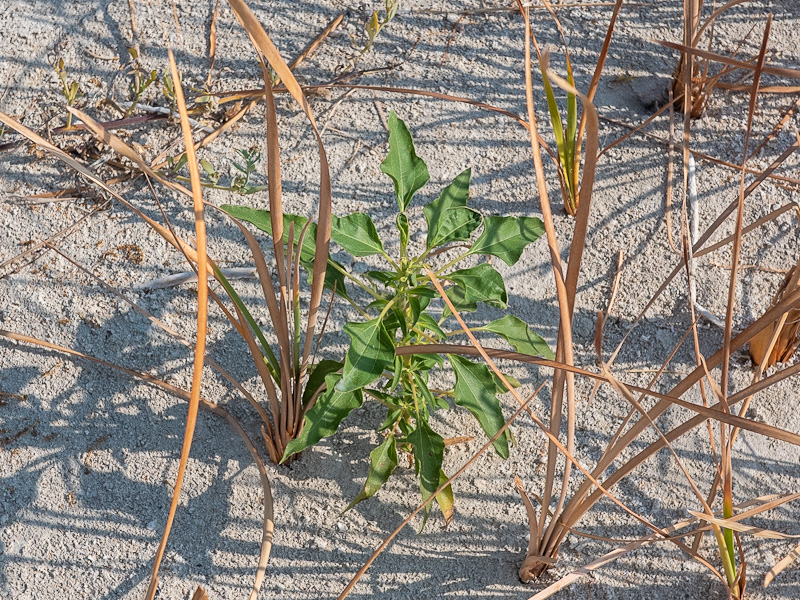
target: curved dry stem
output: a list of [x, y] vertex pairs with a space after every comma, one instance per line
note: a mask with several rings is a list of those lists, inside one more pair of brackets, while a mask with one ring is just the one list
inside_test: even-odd
[[178, 470], [167, 520], [161, 541], [155, 557], [150, 583], [146, 595], [147, 600], [152, 600], [155, 596], [158, 580], [158, 572], [177, 508], [194, 432], [201, 391], [203, 365], [205, 356], [208, 302], [208, 271], [209, 267], [206, 250], [206, 236], [202, 190], [196, 155], [179, 75], [171, 48], [168, 48], [170, 68], [174, 84], [175, 96], [180, 115], [181, 126], [185, 140], [194, 206], [198, 272], [197, 336], [195, 345], [192, 384], [184, 437]]

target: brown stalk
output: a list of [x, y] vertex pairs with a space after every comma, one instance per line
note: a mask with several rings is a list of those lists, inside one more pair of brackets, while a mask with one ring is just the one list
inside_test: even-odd
[[312, 284], [303, 353], [304, 361], [310, 354], [322, 296], [330, 242], [332, 214], [332, 203], [329, 167], [325, 150], [311, 109], [300, 86], [269, 37], [248, 6], [243, 0], [229, 0], [234, 12], [250, 37], [257, 51], [264, 61], [270, 65], [308, 118], [317, 140], [320, 159], [320, 195], [317, 232]]
[[[238, 220], [231, 217], [244, 236], [250, 250], [262, 289], [262, 293], [281, 348], [281, 370], [283, 371], [283, 362], [285, 358], [285, 350], [289, 344], [286, 326], [276, 295], [272, 280], [272, 276], [263, 254], [254, 235]], [[283, 447], [288, 443], [285, 430], [280, 428], [281, 410], [281, 405], [278, 399], [275, 386], [263, 360], [263, 356], [257, 345], [253, 336], [248, 327], [245, 327], [246, 333], [245, 338], [269, 397], [270, 407], [277, 435], [275, 439], [276, 445]], [[243, 319], [241, 313], [238, 318]]]
[[[745, 182], [745, 168], [748, 157], [748, 152], [752, 122], [757, 101], [759, 83], [764, 66], [772, 18], [770, 13], [766, 23], [751, 92], [744, 143], [741, 173], [732, 252], [732, 261], [723, 342], [723, 357], [721, 366], [720, 401], [725, 410], [729, 410], [727, 404], [733, 316], [740, 254], [742, 238]], [[726, 440], [728, 432], [726, 426], [720, 424], [720, 436], [723, 502], [723, 515], [727, 518], [732, 515], [733, 494], [732, 447]], [[720, 547], [720, 553], [727, 551], [732, 554], [731, 542], [733, 537], [729, 529], [723, 529], [727, 536], [726, 548]], [[733, 584], [729, 579], [729, 588]]]
[[[752, 64], [696, 48], [689, 47], [684, 45], [666, 41], [655, 41], [660, 45], [681, 51], [689, 54], [698, 56], [735, 67], [739, 69], [752, 70], [754, 71], [756, 67]], [[763, 73], [793, 79], [800, 79], [800, 70], [783, 67], [777, 67], [765, 65], [761, 71]]]
[[214, 67], [216, 55], [216, 45], [217, 19], [220, 0], [215, 0], [215, 3], [210, 23], [209, 32], [209, 69], [205, 87], [210, 88], [212, 80], [212, 75]]
[[[545, 600], [573, 583], [583, 576], [589, 574], [593, 571], [614, 561], [646, 544], [662, 540], [657, 534], [652, 534], [627, 542], [625, 546], [615, 549], [590, 563], [571, 572], [541, 591], [528, 599], [530, 600]], [[699, 521], [696, 517], [691, 519], [683, 520], [664, 529], [671, 533], [685, 528]], [[739, 511], [764, 498], [744, 502], [734, 507]], [[700, 527], [700, 528], [681, 534], [681, 537], [695, 535], [709, 527]], [[775, 507], [772, 502], [768, 502], [770, 506], [762, 505], [758, 509], [758, 513]], [[782, 498], [781, 504], [792, 500], [792, 496]]]
[[198, 282], [197, 336], [195, 347], [192, 385], [183, 444], [169, 512], [162, 539], [155, 557], [150, 583], [146, 596], [147, 600], [153, 600], [158, 582], [158, 572], [177, 507], [192, 441], [200, 397], [207, 328], [208, 292], [207, 280], [209, 268], [206, 251], [206, 236], [201, 182], [187, 113], [180, 79], [171, 48], [168, 48], [168, 52], [176, 99], [186, 146], [194, 206], [198, 269], [200, 274]]
[[[735, 351], [743, 346], [757, 333], [777, 319], [786, 311], [800, 304], [800, 290], [790, 295], [735, 337], [731, 343], [731, 350]], [[598, 476], [606, 470], [616, 456], [637, 438], [646, 426], [641, 420], [629, 428], [615, 446], [608, 448], [596, 466], [594, 473]], [[609, 488], [626, 476], [646, 459], [663, 447], [663, 440], [657, 440], [618, 467], [615, 472], [606, 478], [604, 485]], [[800, 365], [795, 365], [760, 381], [730, 396], [727, 400], [727, 405], [731, 406], [767, 387], [800, 371]], [[583, 501], [567, 507], [564, 512], [564, 521], [571, 526], [600, 498], [596, 491], [588, 495]], [[667, 395], [671, 398], [679, 398], [705, 375], [705, 368], [698, 367], [671, 389]], [[664, 435], [669, 441], [673, 441], [705, 420], [698, 405], [698, 416], [691, 418]], [[672, 405], [673, 401], [665, 398], [658, 401], [648, 412], [650, 418], [654, 419]], [[721, 363], [724, 353], [720, 350], [706, 360], [709, 369], [713, 369]], [[582, 498], [588, 491], [592, 484], [584, 482], [573, 498]], [[727, 413], [719, 403], [709, 408], [720, 412]], [[719, 416], [717, 420], [729, 422]]]
[[[586, 241], [598, 152], [599, 126], [596, 110], [588, 96], [584, 95], [563, 79], [548, 70], [547, 75], [553, 82], [566, 91], [580, 97], [583, 105], [582, 118], [586, 126], [586, 155], [579, 193], [579, 198], [569, 255], [565, 284], [569, 313], [569, 328], [564, 331], [565, 348], [569, 347], [570, 351], [563, 356], [568, 364], [574, 364], [571, 349], [571, 321], [573, 316], [581, 264]], [[576, 407], [574, 393], [574, 380], [570, 381], [572, 374], [567, 374], [568, 447], [574, 453], [574, 440]], [[563, 507], [568, 489], [570, 465], [566, 463], [562, 487], [555, 512], [556, 518], [552, 518], [548, 530], [543, 539], [552, 537], [557, 521], [557, 516]], [[573, 446], [568, 442], [572, 440]]]
[[[556, 351], [556, 359], [561, 362], [573, 364], [573, 357], [570, 308], [571, 304], [565, 282], [553, 217], [548, 195], [539, 145], [537, 139], [533, 132], [538, 132], [535, 113], [531, 72], [531, 44], [533, 34], [530, 23], [528, 9], [518, 0], [518, 5], [525, 23], [524, 46], [525, 50], [524, 59], [526, 102], [528, 116], [531, 147], [540, 202], [556, 287], [560, 317], [559, 322], [559, 334]], [[573, 381], [561, 369], [554, 371], [550, 421], [551, 430], [549, 437], [558, 437], [560, 431], [562, 404], [565, 378], [569, 384]], [[542, 505], [549, 506], [555, 479], [555, 459], [557, 445], [551, 441], [548, 445], [548, 458]], [[539, 531], [545, 531], [546, 511], [542, 511], [539, 526]], [[566, 392], [574, 398], [574, 387]], [[574, 445], [574, 439], [568, 438], [568, 446]], [[541, 573], [547, 568], [546, 563], [541, 564]], [[565, 475], [568, 468], [569, 462], [565, 466]]]
[[[584, 102], [584, 106], [591, 105], [594, 111], [593, 99], [599, 84], [600, 79], [610, 45], [616, 21], [622, 6], [623, 0], [616, 0], [609, 24], [595, 69]], [[578, 145], [575, 152], [575, 164], [574, 169], [577, 170], [579, 164], [581, 153], [581, 147], [585, 130], [587, 123], [585, 109], [581, 115], [577, 133]], [[590, 155], [589, 150], [587, 145], [586, 157], [592, 156], [595, 161], [600, 157], [597, 152]], [[583, 188], [583, 180], [581, 186]]]
[[270, 76], [265, 63], [259, 53], [259, 61], [265, 86], [264, 90], [267, 149], [268, 191], [270, 207], [270, 217], [272, 228], [272, 238], [279, 288], [279, 320], [273, 322], [279, 340], [280, 352], [279, 356], [281, 375], [279, 383], [281, 390], [281, 411], [273, 415], [284, 446], [288, 443], [287, 416], [291, 393], [291, 350], [288, 296], [288, 283], [284, 245], [283, 212], [279, 145], [277, 115]]

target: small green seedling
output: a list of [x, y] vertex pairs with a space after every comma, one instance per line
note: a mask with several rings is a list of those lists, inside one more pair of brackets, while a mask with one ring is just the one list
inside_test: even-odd
[[256, 146], [249, 149], [237, 149], [236, 151], [242, 158], [244, 162], [244, 167], [236, 162], [232, 162], [232, 166], [241, 173], [236, 175], [232, 179], [230, 187], [239, 193], [243, 195], [251, 194], [264, 189], [263, 186], [254, 186], [249, 184], [250, 175], [256, 170], [256, 166], [261, 158], [261, 152]]
[[207, 183], [211, 187], [216, 187], [221, 176], [221, 175], [211, 162], [205, 159], [200, 159], [199, 163], [203, 171], [201, 175], [204, 179], [203, 183]]
[[[567, 213], [574, 216], [577, 212], [580, 184], [580, 155], [582, 140], [578, 138], [577, 125], [578, 120], [577, 99], [575, 93], [567, 92], [566, 115], [566, 126], [563, 122], [553, 88], [547, 73], [548, 64], [547, 55], [539, 56], [539, 62], [547, 101], [550, 120], [552, 126], [557, 148], [556, 161], [558, 169], [559, 180], [565, 207]], [[575, 84], [568, 50], [565, 55], [566, 59], [567, 82], [574, 88]]]
[[[220, 184], [222, 174], [211, 161], [202, 158], [199, 162], [201, 169], [201, 185], [208, 188], [226, 191], [235, 192], [241, 195], [249, 195], [264, 190], [266, 186], [258, 186], [250, 183], [250, 176], [257, 170], [257, 164], [261, 158], [261, 152], [256, 146], [249, 149], [237, 149], [236, 153], [243, 159], [244, 165], [234, 161], [231, 166], [239, 173], [234, 174], [227, 185]], [[167, 157], [167, 164], [170, 170], [178, 180], [188, 182], [189, 178], [178, 174], [186, 164], [187, 160], [185, 152], [177, 158], [173, 157]]]
[[[493, 256], [511, 266], [518, 261], [525, 247], [543, 235], [543, 223], [535, 217], [484, 216], [468, 205], [471, 170], [467, 169], [422, 209], [427, 226], [425, 246], [415, 253], [411, 251], [412, 225], [407, 212], [417, 193], [429, 180], [427, 165], [417, 156], [407, 126], [392, 112], [389, 121], [389, 152], [381, 167], [393, 182], [398, 208], [396, 218], [397, 250], [394, 256], [386, 250], [371, 217], [363, 212], [333, 218], [331, 239], [354, 258], [377, 257], [384, 265], [357, 276], [330, 259], [326, 286], [351, 303], [362, 317], [343, 326], [351, 341], [343, 361], [323, 359], [311, 368], [304, 395], [303, 424], [296, 438], [287, 444], [283, 461], [335, 433], [344, 419], [369, 396], [384, 406], [387, 415], [378, 428], [384, 439], [370, 454], [370, 468], [364, 488], [345, 510], [378, 492], [398, 464], [398, 450], [412, 456], [423, 500], [429, 498], [448, 477], [442, 467], [445, 443], [443, 436], [435, 431], [431, 419], [434, 412], [459, 406], [470, 412], [488, 437], [496, 435], [506, 422], [497, 396], [506, 390], [485, 364], [471, 361], [455, 353], [443, 356], [432, 352], [405, 352], [402, 348], [440, 344], [463, 334], [425, 272], [428, 268], [447, 285], [446, 294], [459, 312], [476, 312], [479, 303], [506, 310], [509, 296], [501, 275], [489, 262], [476, 262], [475, 258]], [[553, 354], [545, 341], [518, 318], [508, 314], [474, 330], [497, 335], [518, 352], [552, 358]], [[309, 267], [314, 256], [316, 228], [302, 216], [284, 214], [284, 231], [299, 231], [310, 225], [301, 245], [284, 235], [288, 255], [299, 256], [299, 264]], [[269, 212], [229, 205], [221, 207], [229, 214], [272, 234]], [[449, 486], [435, 497], [448, 523], [453, 515], [453, 493]], [[503, 458], [509, 457], [510, 431], [493, 442], [496, 453]], [[449, 364], [455, 383], [437, 390], [438, 378], [432, 377]], [[346, 292], [345, 282], [356, 285], [369, 299], [365, 307]], [[440, 265], [445, 252], [457, 255]]]
[[[59, 58], [57, 62], [54, 66], [56, 72], [62, 85], [62, 94], [65, 98], [68, 106], [74, 106], [78, 98], [82, 96], [83, 94], [77, 81], [74, 80], [68, 83], [67, 73], [65, 68], [63, 58]], [[67, 119], [66, 128], [71, 130], [72, 124], [72, 114], [68, 112]]]
[[174, 86], [172, 78], [169, 73], [164, 73], [161, 78], [162, 90], [164, 96], [170, 104], [170, 118], [174, 113], [176, 100]]
[[185, 152], [179, 156], [177, 160], [173, 157], [167, 157], [167, 163], [171, 172], [178, 173], [183, 166], [187, 164], [187, 157]]
[[394, 19], [398, 10], [400, 4], [400, 0], [385, 0], [385, 6], [383, 16], [379, 15], [378, 11], [374, 11], [365, 25], [365, 32], [367, 36], [367, 40], [364, 46], [359, 49], [356, 55], [344, 69], [346, 71], [352, 70], [360, 59], [371, 49], [380, 31]]
[[141, 65], [138, 59], [138, 53], [136, 49], [129, 47], [128, 51], [131, 57], [130, 72], [133, 78], [131, 84], [132, 101], [130, 105], [126, 111], [123, 118], [128, 118], [135, 108], [144, 93], [151, 85], [159, 80], [159, 76], [157, 71], [153, 70], [148, 73], [141, 69]]

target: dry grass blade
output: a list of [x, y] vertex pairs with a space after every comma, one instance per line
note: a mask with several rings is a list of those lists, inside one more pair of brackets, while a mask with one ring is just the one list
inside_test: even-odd
[[[639, 313], [633, 320], [630, 327], [619, 343], [608, 362], [612, 363], [634, 329], [644, 316], [660, 297], [684, 267], [683, 262], [679, 262], [673, 269]], [[695, 258], [700, 257], [711, 250], [704, 249], [703, 245], [710, 239], [713, 234], [735, 210], [738, 203], [738, 198], [729, 204], [693, 245], [692, 252]], [[761, 171], [751, 184], [747, 188], [744, 194], [745, 198], [749, 197], [780, 165], [800, 147], [800, 141], [796, 141], [784, 150], [781, 155], [772, 162], [767, 169]], [[724, 243], [730, 243], [735, 239], [731, 235]], [[718, 249], [720, 244], [716, 244], [710, 248]]]
[[[778, 362], [786, 362], [791, 358], [800, 343], [800, 309], [794, 309], [782, 316], [779, 322], [764, 329], [750, 341], [749, 354], [754, 363], [762, 370], [774, 365]], [[770, 306], [774, 306], [785, 295], [797, 289], [800, 284], [800, 262], [797, 263], [787, 275]]]
[[796, 545], [789, 553], [769, 570], [765, 576], [763, 584], [765, 588], [769, 586], [772, 581], [793, 562], [800, 556], [800, 545]]
[[328, 36], [332, 34], [336, 30], [343, 20], [344, 13], [340, 13], [325, 27], [323, 31], [306, 46], [291, 62], [288, 66], [290, 70], [294, 71], [299, 65], [312, 56]]
[[[657, 534], [651, 534], [636, 540], [627, 542], [625, 546], [615, 549], [588, 564], [573, 571], [562, 577], [557, 581], [528, 599], [530, 600], [543, 600], [562, 590], [582, 577], [601, 567], [614, 561], [644, 545], [661, 539]], [[669, 533], [674, 533], [698, 522], [697, 517], [676, 523], [663, 530]], [[765, 498], [751, 500], [740, 504], [735, 507], [738, 511]], [[700, 530], [696, 529], [680, 536], [693, 535]]]
[[[688, 54], [697, 56], [732, 66], [740, 69], [751, 70], [755, 70], [755, 65], [717, 54], [699, 49], [667, 41], [657, 41], [656, 43], [669, 48], [675, 49]], [[762, 72], [767, 74], [794, 79], [800, 79], [800, 70], [782, 67], [764, 66]]]
[[[564, 363], [573, 364], [571, 322], [574, 310], [581, 265], [586, 242], [599, 145], [599, 123], [596, 110], [588, 96], [582, 94], [565, 80], [548, 70], [547, 76], [562, 89], [581, 98], [583, 109], [581, 123], [586, 125], [586, 144], [584, 165], [579, 192], [579, 198], [569, 255], [565, 284], [570, 323], [563, 328]], [[568, 413], [567, 430], [568, 449], [573, 453], [576, 408], [574, 386], [574, 381], [570, 381], [571, 375], [567, 375], [567, 409]], [[554, 515], [559, 515], [565, 501], [569, 483], [570, 465], [566, 463], [559, 500]], [[546, 537], [551, 537], [556, 527], [557, 518], [552, 518]], [[606, 41], [610, 41], [610, 30]]]
[[195, 347], [191, 394], [182, 449], [169, 512], [163, 535], [154, 562], [151, 580], [146, 596], [147, 600], [153, 600], [158, 582], [158, 571], [177, 508], [190, 450], [199, 406], [206, 341], [208, 300], [208, 271], [209, 267], [206, 252], [206, 236], [201, 181], [189, 122], [179, 74], [171, 49], [168, 50], [170, 68], [174, 84], [175, 96], [186, 146], [194, 207], [198, 270], [200, 275], [198, 280], [197, 335]]
[[320, 195], [316, 247], [312, 278], [313, 276], [303, 354], [304, 362], [310, 354], [323, 293], [324, 277], [327, 266], [332, 220], [332, 200], [329, 167], [326, 153], [311, 109], [299, 84], [271, 40], [246, 3], [242, 0], [229, 0], [234, 12], [251, 39], [257, 51], [274, 70], [305, 114], [311, 125], [317, 140], [320, 159]]
[[[557, 361], [573, 364], [574, 360], [572, 344], [571, 316], [571, 304], [566, 286], [555, 226], [547, 189], [538, 138], [538, 131], [533, 96], [533, 88], [531, 72], [531, 42], [533, 38], [528, 9], [521, 1], [516, 1], [523, 17], [525, 26], [524, 39], [524, 58], [525, 90], [529, 135], [539, 198], [557, 293], [559, 312], [559, 329], [556, 356]], [[550, 421], [551, 430], [549, 438], [557, 437], [560, 433], [563, 395], [565, 379], [568, 386], [567, 395], [574, 399], [574, 382], [560, 370], [555, 370], [553, 377], [553, 386]], [[548, 445], [548, 458], [542, 505], [549, 506], [555, 481], [556, 445], [552, 441]], [[539, 526], [540, 532], [545, 530], [546, 511], [542, 511]], [[571, 449], [574, 444], [574, 437], [568, 437], [567, 444]], [[567, 472], [571, 467], [568, 461], [564, 466]], [[547, 566], [543, 563], [541, 569], [542, 573]], [[552, 523], [559, 516], [555, 513]]]
[[209, 70], [206, 82], [206, 87], [211, 88], [212, 77], [216, 55], [216, 41], [218, 9], [219, 9], [220, 0], [216, 0], [215, 3], [209, 28]]
[[519, 571], [519, 576], [523, 581], [532, 579], [535, 571], [538, 567], [539, 563], [546, 559], [538, 555], [538, 545], [540, 537], [540, 533], [538, 527], [538, 517], [535, 509], [528, 495], [520, 478], [515, 475], [514, 480], [514, 484], [522, 499], [526, 511], [529, 527], [529, 542], [526, 557]]
[[[544, 589], [530, 597], [528, 600], [544, 600], [567, 587], [585, 575], [612, 562], [633, 551], [645, 544], [662, 539], [658, 534], [651, 534], [629, 543], [622, 547], [617, 548], [584, 566], [572, 571]], [[677, 523], [664, 529], [666, 533], [670, 534], [696, 523], [698, 519], [692, 519]]]
[[701, 520], [732, 530], [751, 535], [755, 537], [770, 539], [795, 539], [800, 538], [800, 535], [794, 535], [786, 534], [771, 530], [745, 525], [738, 521], [739, 516], [727, 519], [715, 517], [713, 514], [696, 511], [688, 510], [689, 513]]
[[[80, 110], [68, 106], [67, 109], [84, 123], [87, 127], [95, 136], [106, 144], [117, 153], [132, 161], [146, 174], [171, 189], [186, 196], [192, 197], [193, 193], [182, 185], [166, 179], [159, 173], [146, 164], [139, 154], [131, 147]], [[192, 154], [194, 154], [194, 144], [192, 141]]]
[[206, 591], [201, 587], [203, 586], [198, 586], [195, 592], [192, 597], [192, 600], [209, 600], [209, 597]]
[[[129, 209], [152, 228], [169, 243], [179, 250], [193, 262], [197, 263], [198, 259], [196, 250], [191, 247], [165, 227], [152, 219], [109, 187], [104, 181], [78, 161], [31, 130], [0, 111], [0, 121], [41, 147], [88, 179]], [[212, 264], [209, 260], [209, 265], [207, 271], [209, 275], [213, 275]], [[181, 193], [192, 195], [187, 189], [181, 187]], [[104, 136], [104, 130], [100, 129], [99, 137]], [[116, 139], [124, 146], [123, 141]], [[141, 161], [137, 154], [137, 160]]]

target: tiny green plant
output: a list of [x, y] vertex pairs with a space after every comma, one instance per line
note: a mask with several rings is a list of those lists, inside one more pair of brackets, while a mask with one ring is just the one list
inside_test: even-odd
[[175, 108], [175, 94], [174, 85], [171, 77], [168, 73], [164, 73], [161, 78], [162, 88], [163, 95], [170, 104], [170, 117], [174, 114]]
[[[250, 181], [250, 176], [256, 171], [257, 165], [261, 158], [261, 152], [256, 146], [248, 149], [237, 149], [236, 153], [243, 159], [243, 164], [234, 161], [230, 164], [236, 172], [231, 177], [227, 185], [221, 184], [222, 174], [212, 162], [207, 159], [201, 159], [199, 163], [201, 170], [201, 183], [203, 187], [225, 191], [235, 192], [241, 195], [249, 195], [264, 190], [265, 186], [254, 185]], [[186, 154], [182, 153], [179, 157], [167, 157], [167, 165], [171, 173], [180, 181], [190, 181], [187, 177], [178, 174], [186, 165]]]
[[263, 186], [254, 186], [249, 183], [250, 176], [256, 169], [256, 165], [261, 159], [261, 153], [258, 147], [252, 147], [248, 149], [237, 149], [236, 151], [241, 157], [244, 162], [243, 165], [236, 162], [232, 162], [233, 168], [240, 172], [234, 175], [231, 182], [231, 187], [240, 194], [245, 195], [254, 193], [263, 189]]
[[[458, 312], [476, 312], [479, 303], [502, 309], [508, 307], [508, 294], [501, 274], [488, 262], [475, 263], [474, 257], [493, 256], [513, 266], [527, 246], [543, 235], [543, 223], [535, 217], [483, 216], [468, 205], [471, 170], [466, 169], [432, 201], [422, 207], [427, 229], [424, 246], [416, 253], [411, 250], [412, 226], [407, 210], [418, 192], [430, 179], [426, 164], [416, 154], [411, 136], [404, 122], [392, 112], [389, 121], [389, 153], [380, 167], [393, 181], [398, 209], [396, 217], [397, 251], [393, 257], [385, 248], [371, 217], [361, 212], [333, 218], [331, 239], [354, 258], [379, 257], [384, 267], [356, 275], [329, 261], [333, 277], [343, 278], [367, 295], [370, 303], [363, 309], [344, 289], [343, 282], [336, 284], [337, 293], [352, 304], [362, 317], [343, 326], [351, 342], [343, 361], [324, 359], [312, 367], [304, 396], [303, 423], [297, 437], [287, 443], [283, 461], [335, 433], [342, 422], [368, 395], [386, 408], [386, 417], [378, 428], [384, 439], [370, 454], [370, 469], [363, 488], [346, 509], [377, 493], [398, 464], [398, 450], [413, 457], [423, 501], [430, 497], [448, 477], [442, 469], [445, 440], [432, 426], [431, 416], [435, 411], [451, 409], [451, 403], [469, 411], [489, 438], [499, 432], [505, 422], [498, 395], [506, 389], [484, 364], [473, 362], [457, 354], [409, 353], [401, 350], [406, 347], [441, 343], [465, 332], [452, 324], [451, 316], [424, 270], [429, 269], [448, 284], [446, 293]], [[503, 337], [517, 352], [553, 358], [547, 343], [522, 320], [509, 314], [475, 330]], [[227, 205], [223, 210], [272, 234], [271, 220], [267, 212]], [[431, 377], [447, 360], [456, 379], [453, 386], [436, 390]], [[449, 487], [435, 497], [448, 523], [453, 514], [453, 494]], [[511, 437], [508, 433], [494, 441], [495, 453], [507, 459]], [[305, 228], [308, 224], [304, 217], [286, 214], [284, 230]], [[311, 260], [313, 241], [306, 247], [286, 251], [299, 253], [301, 265]], [[452, 259], [439, 264], [444, 253], [456, 253]], [[470, 258], [471, 267], [459, 265]]]
[[[546, 53], [539, 57], [539, 61], [548, 107], [549, 115], [557, 148], [556, 159], [562, 195], [567, 213], [574, 216], [577, 211], [580, 181], [580, 154], [581, 142], [578, 138], [577, 123], [577, 95], [567, 91], [566, 116], [566, 124], [563, 122], [553, 88], [547, 73], [548, 63]], [[568, 50], [565, 54], [566, 60], [567, 81], [573, 88], [575, 85]]]
[[400, 0], [385, 0], [385, 5], [382, 17], [378, 11], [374, 11], [365, 25], [365, 32], [367, 36], [367, 40], [364, 46], [360, 47], [355, 55], [345, 69], [347, 71], [352, 70], [360, 59], [371, 49], [381, 30], [392, 21], [397, 13], [400, 4]]
[[123, 117], [128, 118], [135, 108], [144, 93], [151, 85], [159, 80], [159, 75], [157, 71], [153, 70], [148, 73], [142, 69], [138, 52], [135, 48], [128, 47], [128, 51], [131, 57], [130, 70], [132, 77], [131, 86], [132, 100]]
[[[66, 101], [68, 106], [74, 106], [78, 98], [83, 95], [78, 82], [74, 80], [68, 83], [68, 77], [63, 58], [59, 58], [57, 62], [54, 64], [54, 68], [59, 78], [62, 87], [61, 91]], [[67, 119], [66, 128], [71, 130], [72, 124], [72, 114], [68, 112]]]

